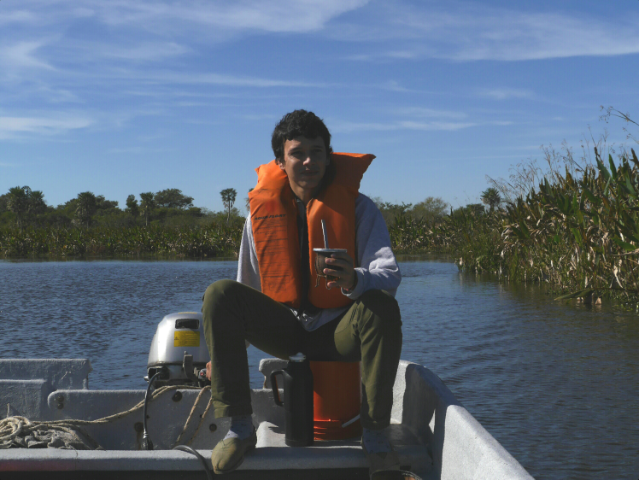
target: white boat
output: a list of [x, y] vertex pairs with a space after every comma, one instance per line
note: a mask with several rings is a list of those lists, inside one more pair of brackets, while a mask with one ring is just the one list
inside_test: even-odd
[[[142, 450], [142, 408], [104, 423], [94, 423], [81, 427], [105, 450], [70, 450], [51, 448], [22, 448], [0, 449], [0, 479], [5, 480], [31, 478], [61, 479], [98, 478], [139, 479], [206, 478], [203, 464], [192, 454], [171, 449], [180, 436], [180, 443], [188, 443], [206, 459], [210, 458], [211, 449], [226, 434], [228, 419], [214, 419], [212, 409], [206, 410], [210, 393], [206, 392], [195, 402], [201, 390], [177, 386], [166, 389], [148, 404], [148, 432], [155, 446], [153, 451]], [[394, 404], [392, 412], [391, 440], [399, 454], [403, 469], [410, 470], [425, 480], [474, 480], [531, 479], [530, 475], [471, 415], [437, 376], [425, 367], [401, 360], [394, 387]], [[80, 359], [0, 359], [0, 408], [0, 417], [21, 416], [33, 421], [49, 421], [71, 419], [95, 420], [129, 410], [144, 399], [145, 390], [89, 390], [90, 361]], [[283, 360], [267, 359], [260, 362], [260, 371], [266, 376], [265, 388], [251, 391], [258, 443], [237, 471], [226, 476], [230, 478], [368, 479], [368, 465], [358, 440], [317, 442], [312, 447], [292, 448], [284, 444], [284, 410], [275, 405], [268, 380], [270, 373], [286, 366]]]

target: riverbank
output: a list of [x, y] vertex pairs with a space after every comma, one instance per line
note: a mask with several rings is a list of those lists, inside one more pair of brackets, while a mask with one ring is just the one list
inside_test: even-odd
[[[606, 165], [595, 149], [596, 164], [550, 171], [538, 185], [532, 185], [527, 194], [518, 197], [501, 208], [486, 210], [480, 205], [469, 205], [430, 220], [399, 212], [388, 226], [393, 248], [397, 254], [415, 254], [436, 253], [449, 255], [462, 271], [492, 273], [509, 282], [546, 284], [555, 295], [596, 303], [607, 297], [633, 306], [639, 303], [639, 163], [634, 151], [620, 155], [616, 163], [610, 155]], [[6, 258], [211, 258], [236, 256], [241, 242], [242, 222], [223, 224], [172, 226], [162, 225], [125, 227], [61, 228], [0, 228], [0, 255]]]
[[0, 255], [6, 258], [49, 258], [53, 259], [72, 258], [199, 258], [236, 257], [241, 240], [242, 228], [233, 225], [212, 224], [203, 226], [171, 226], [97, 227], [85, 229], [73, 227], [67, 228], [56, 228], [50, 227], [38, 228], [28, 227], [22, 230], [15, 228], [5, 228], [0, 230]]

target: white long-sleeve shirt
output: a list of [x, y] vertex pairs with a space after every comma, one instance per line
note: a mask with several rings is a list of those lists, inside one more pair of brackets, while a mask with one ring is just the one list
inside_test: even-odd
[[[342, 294], [354, 300], [361, 296], [365, 291], [375, 289], [385, 290], [394, 296], [401, 281], [401, 273], [395, 257], [392, 251], [389, 234], [384, 220], [379, 210], [372, 200], [360, 193], [355, 202], [356, 216], [356, 247], [358, 255], [356, 271], [357, 277], [357, 283], [354, 289], [348, 293], [342, 289]], [[261, 291], [261, 284], [258, 261], [253, 236], [250, 216], [248, 216], [244, 226], [239, 255], [237, 281]], [[322, 309], [317, 313], [309, 315], [303, 312], [299, 317], [305, 329], [311, 331], [340, 316], [348, 307]], [[311, 286], [315, 284], [315, 278], [310, 279]], [[298, 311], [291, 309], [296, 315]], [[322, 281], [319, 288], [324, 286]]]

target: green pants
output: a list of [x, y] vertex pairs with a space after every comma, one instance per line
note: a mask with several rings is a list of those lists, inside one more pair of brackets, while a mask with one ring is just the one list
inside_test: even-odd
[[251, 414], [249, 374], [245, 340], [270, 355], [283, 359], [302, 351], [309, 360], [354, 362], [361, 360], [362, 390], [361, 422], [365, 428], [376, 429], [384, 428], [389, 425], [393, 396], [392, 391], [401, 351], [402, 339], [400, 311], [396, 300], [386, 292], [378, 290], [367, 291], [341, 316], [313, 331], [306, 331], [288, 308], [253, 288], [231, 280], [220, 280], [208, 287], [203, 299], [204, 332], [212, 363], [211, 389], [216, 418]]

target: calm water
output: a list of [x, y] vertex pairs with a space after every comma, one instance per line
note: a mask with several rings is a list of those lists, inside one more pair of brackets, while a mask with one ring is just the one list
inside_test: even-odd
[[[454, 264], [431, 261], [409, 261], [400, 263], [404, 278], [398, 293], [404, 324], [403, 358], [422, 364], [438, 374], [466, 407], [537, 479], [639, 479], [639, 317], [606, 308], [593, 308], [554, 302], [535, 287], [510, 287], [458, 273]], [[90, 358], [94, 371], [90, 376], [90, 388], [143, 388], [148, 349], [158, 321], [167, 313], [199, 309], [202, 294], [209, 283], [221, 278], [235, 278], [236, 262], [4, 262], [0, 261], [0, 358]], [[256, 365], [264, 355], [250, 347], [251, 381], [256, 388], [263, 382]]]

